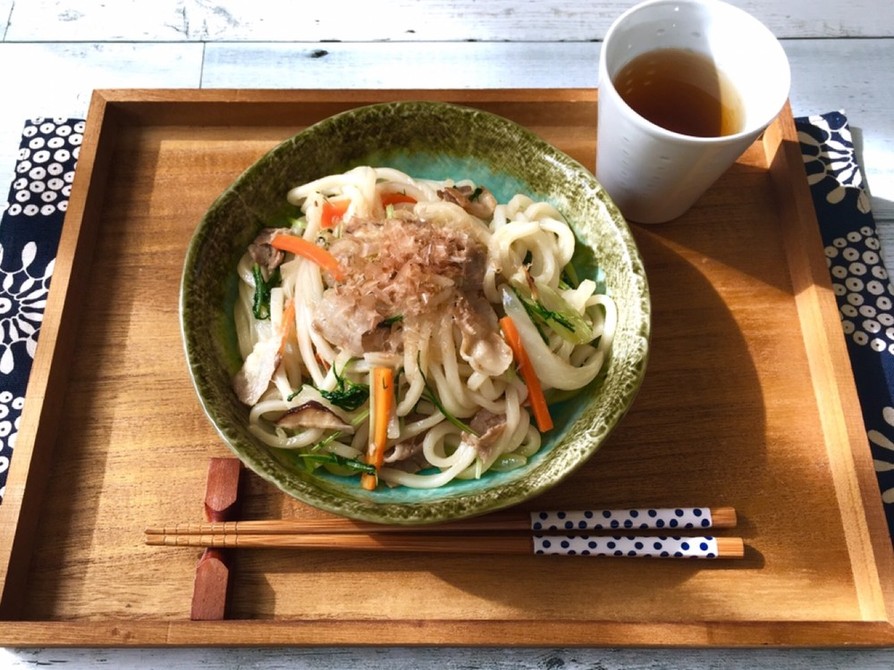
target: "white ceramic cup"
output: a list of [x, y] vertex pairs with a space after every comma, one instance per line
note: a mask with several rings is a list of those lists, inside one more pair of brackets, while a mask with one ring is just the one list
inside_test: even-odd
[[[597, 163], [596, 177], [627, 219], [641, 223], [661, 223], [680, 217], [725, 172], [781, 111], [790, 93], [790, 68], [786, 55], [775, 36], [750, 14], [719, 0], [648, 0], [627, 10], [612, 24], [603, 42], [599, 68]], [[640, 116], [623, 100], [612, 82], [621, 69], [636, 56], [658, 49], [683, 49], [709, 56], [737, 90], [743, 107], [743, 123], [735, 134], [711, 137], [696, 137], [666, 130]]]

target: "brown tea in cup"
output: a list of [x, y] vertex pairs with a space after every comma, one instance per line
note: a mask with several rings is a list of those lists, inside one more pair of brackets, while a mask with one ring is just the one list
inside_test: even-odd
[[744, 125], [744, 109], [738, 93], [727, 77], [719, 70], [708, 56], [688, 50], [665, 48], [643, 53], [624, 65], [612, 81], [623, 100], [637, 113], [652, 123], [673, 132], [694, 137], [716, 137], [734, 134], [741, 131]]

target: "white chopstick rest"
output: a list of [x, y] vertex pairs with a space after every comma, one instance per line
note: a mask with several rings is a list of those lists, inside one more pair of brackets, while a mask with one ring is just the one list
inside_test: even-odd
[[711, 507], [689, 507], [687, 508], [638, 508], [632, 509], [569, 511], [543, 511], [531, 513], [531, 530], [536, 532], [557, 531], [650, 529], [686, 529], [709, 528], [713, 525]]
[[534, 553], [542, 555], [633, 557], [652, 558], [719, 558], [718, 540], [713, 537], [676, 537], [594, 536], [533, 536]]

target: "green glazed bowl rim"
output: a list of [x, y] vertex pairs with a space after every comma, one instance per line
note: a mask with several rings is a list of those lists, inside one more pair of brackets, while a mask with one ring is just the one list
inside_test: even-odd
[[[187, 249], [180, 289], [180, 326], [189, 372], [201, 406], [221, 438], [250, 470], [292, 496], [319, 509], [360, 520], [403, 525], [433, 523], [472, 516], [514, 505], [540, 494], [560, 482], [595, 453], [632, 404], [644, 377], [649, 350], [651, 307], [646, 271], [627, 223], [593, 175], [578, 162], [522, 126], [490, 112], [450, 103], [423, 101], [401, 101], [362, 106], [333, 115], [281, 142], [248, 168], [213, 202], [199, 223]], [[404, 487], [367, 493], [356, 482], [350, 488], [333, 476], [320, 476], [288, 468], [246, 430], [248, 410], [236, 399], [229, 382], [240, 361], [234, 360], [234, 338], [226, 304], [233, 288], [215, 274], [234, 273], [236, 256], [265, 224], [289, 187], [361, 164], [383, 165], [412, 160], [421, 155], [425, 164], [442, 160], [464, 163], [513, 184], [526, 182], [531, 197], [549, 199], [561, 211], [575, 208], [595, 211], [594, 220], [577, 225], [569, 220], [579, 239], [600, 233], [599, 242], [617, 256], [605, 278], [609, 292], [626, 286], [625, 299], [619, 306], [619, 327], [605, 373], [597, 378], [595, 396], [572, 403], [561, 438], [542, 448], [520, 472], [493, 474], [426, 493]], [[288, 182], [283, 175], [297, 166], [296, 156], [312, 155], [326, 165], [300, 168], [311, 171]], [[562, 192], [534, 185], [561, 182]], [[406, 139], [394, 140], [397, 132], [406, 129]], [[499, 163], [497, 153], [514, 157]], [[328, 147], [325, 156], [320, 156], [321, 145]], [[444, 175], [458, 180], [468, 175]]]

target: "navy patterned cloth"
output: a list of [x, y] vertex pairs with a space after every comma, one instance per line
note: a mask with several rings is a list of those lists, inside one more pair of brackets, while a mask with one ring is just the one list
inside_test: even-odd
[[880, 244], [846, 116], [840, 111], [796, 119], [804, 163], [819, 224], [846, 342], [854, 373], [869, 445], [873, 458], [889, 528], [894, 538], [894, 293], [881, 253]]
[[84, 129], [84, 119], [36, 118], [25, 123], [12, 184], [0, 218], [0, 501], [5, 492], [6, 478], [15, 443], [28, 380], [41, 324], [54, 262]]
[[[879, 240], [845, 114], [835, 112], [796, 119], [807, 175], [818, 218], [867, 429], [867, 443], [873, 454], [890, 530], [894, 531], [894, 307], [894, 294], [880, 252]], [[57, 247], [84, 126], [83, 119], [43, 118], [26, 122], [14, 179], [0, 225], [0, 450], [0, 501], [5, 490], [6, 474], [12, 454]]]

